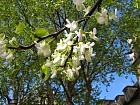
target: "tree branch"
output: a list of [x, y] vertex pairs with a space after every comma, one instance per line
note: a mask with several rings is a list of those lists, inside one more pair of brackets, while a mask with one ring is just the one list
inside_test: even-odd
[[[80, 23], [86, 20], [88, 16], [89, 19], [90, 17], [90, 16], [94, 13], [98, 6], [99, 5], [101, 4], [103, 0], [98, 0], [93, 6], [91, 10], [89, 12], [85, 17], [82, 18], [84, 19], [79, 20], [78, 23]], [[45, 36], [41, 38], [38, 39], [37, 43], [41, 41], [50, 37], [56, 37], [65, 30], [68, 28], [66, 27], [61, 28], [58, 32], [56, 32], [47, 36]], [[28, 46], [24, 46], [20, 45], [19, 47], [7, 47], [10, 49], [25, 50], [29, 49], [35, 46], [35, 43], [32, 44]]]
[[71, 99], [71, 96], [70, 96], [68, 91], [65, 86], [62, 79], [60, 79], [61, 84], [66, 94], [67, 100], [69, 105], [74, 105], [74, 104]]

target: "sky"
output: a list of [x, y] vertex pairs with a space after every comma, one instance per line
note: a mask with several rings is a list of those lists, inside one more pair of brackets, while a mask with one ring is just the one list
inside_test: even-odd
[[[101, 93], [100, 97], [101, 99], [105, 99], [114, 100], [117, 95], [122, 95], [123, 94], [122, 89], [123, 91], [124, 87], [129, 86], [133, 86], [134, 84], [135, 82], [136, 84], [136, 76], [131, 74], [127, 75], [129, 74], [125, 74], [120, 77], [118, 75], [114, 75], [115, 77], [115, 79], [107, 89], [108, 89], [108, 93], [106, 90], [106, 86], [105, 85], [101, 86], [102, 93]], [[126, 76], [128, 76], [128, 77], [126, 80]]]

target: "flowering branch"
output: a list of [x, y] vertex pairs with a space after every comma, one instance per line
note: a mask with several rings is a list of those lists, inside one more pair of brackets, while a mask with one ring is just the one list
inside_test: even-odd
[[[93, 6], [89, 12], [90, 13], [86, 13], [88, 14], [84, 16], [86, 17], [82, 17], [84, 18], [80, 20], [79, 19], [78, 24], [86, 20], [88, 19], [86, 18], [90, 18], [90, 17], [95, 11], [99, 4], [100, 5], [101, 4], [103, 0], [98, 0]], [[42, 37], [37, 40], [37, 44], [38, 43], [45, 39], [52, 37], [56, 37], [65, 30], [68, 28], [66, 27], [64, 27], [59, 30], [59, 31], [49, 35]], [[19, 47], [7, 47], [10, 49], [22, 50], [26, 50], [31, 48], [35, 46], [35, 43], [32, 44], [28, 46], [25, 46], [19, 45]]]

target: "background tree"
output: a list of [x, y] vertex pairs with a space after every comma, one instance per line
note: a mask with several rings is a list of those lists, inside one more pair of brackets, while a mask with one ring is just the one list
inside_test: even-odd
[[[9, 103], [12, 99], [16, 100], [18, 105], [26, 105], [47, 104], [52, 105], [56, 104], [61, 105], [65, 104], [69, 105], [78, 104], [82, 104], [88, 105], [95, 104], [99, 97], [100, 91], [99, 87], [100, 83], [108, 84], [115, 78], [111, 74], [116, 72], [119, 74], [132, 72], [130, 65], [131, 60], [128, 54], [131, 52], [132, 47], [128, 45], [127, 39], [133, 39], [134, 46], [138, 47], [139, 45], [138, 41], [139, 35], [139, 18], [140, 14], [139, 7], [139, 0], [134, 1], [118, 0], [114, 1], [106, 0], [85, 0], [80, 6], [71, 0], [13, 0], [1, 0], [0, 3], [0, 26], [0, 32], [1, 34], [0, 45], [3, 45], [2, 41], [5, 40], [6, 45], [7, 51], [10, 57], [6, 55], [6, 57], [0, 59], [0, 92], [2, 103]], [[92, 58], [92, 62], [87, 62], [87, 60], [80, 61], [81, 69], [78, 71], [79, 75], [74, 73], [74, 78], [70, 79], [59, 71], [57, 75], [53, 80], [51, 77], [52, 76], [50, 68], [44, 66], [48, 57], [38, 55], [38, 50], [35, 43], [40, 43], [44, 40], [49, 44], [51, 49], [51, 53], [54, 52], [61, 38], [65, 38], [66, 33], [70, 32], [69, 28], [65, 26], [67, 23], [66, 19], [68, 19], [71, 21], [77, 21], [79, 26], [87, 37], [88, 35], [95, 26], [97, 30], [97, 35], [99, 41], [94, 40], [95, 45], [93, 47], [93, 52], [97, 55]], [[100, 13], [102, 13], [103, 8], [107, 8], [108, 12], [105, 18], [106, 20], [101, 22], [100, 18], [102, 18]], [[85, 16], [85, 12], [81, 11], [83, 7], [83, 3], [85, 7], [91, 6], [89, 11]], [[73, 51], [73, 44], [70, 51], [66, 55], [68, 59], [72, 57]], [[117, 21], [114, 12], [114, 11], [117, 7]], [[3, 52], [2, 47], [0, 52], [0, 56], [3, 57]], [[9, 59], [12, 55], [9, 54], [11, 51], [14, 56], [13, 59]], [[74, 45], [78, 43], [78, 39], [76, 38]], [[68, 64], [66, 59], [64, 67], [68, 65]], [[112, 17], [107, 24], [108, 17]], [[90, 36], [85, 38], [90, 39]], [[5, 39], [3, 38], [5, 34]], [[93, 40], [89, 40], [92, 42]]]

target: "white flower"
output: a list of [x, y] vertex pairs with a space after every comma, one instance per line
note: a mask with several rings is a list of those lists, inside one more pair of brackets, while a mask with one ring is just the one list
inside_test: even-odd
[[93, 28], [93, 32], [91, 32], [91, 35], [90, 35], [92, 39], [96, 40], [94, 41], [99, 41], [99, 38], [95, 36], [97, 33], [97, 29], [95, 28]]
[[44, 41], [40, 43], [36, 43], [35, 45], [38, 51], [38, 54], [41, 55], [45, 56], [46, 57], [50, 56], [51, 53], [50, 46]]
[[93, 42], [89, 44], [91, 45], [90, 46], [92, 47], [96, 44]]
[[67, 44], [68, 45], [70, 46], [73, 45], [73, 41], [68, 41]]
[[80, 54], [79, 56], [79, 60], [84, 60], [85, 59], [84, 55]]
[[127, 41], [130, 45], [132, 43], [132, 39], [128, 39]]
[[60, 62], [61, 58], [61, 55], [58, 54], [57, 57], [54, 58], [53, 62], [54, 64]]
[[82, 39], [83, 35], [81, 34], [83, 34], [81, 29], [79, 29], [79, 31], [74, 32], [77, 34], [78, 38], [78, 40], [79, 42], [83, 40]]
[[69, 80], [74, 79], [74, 73], [72, 69], [69, 68], [66, 70], [66, 74]]
[[105, 18], [102, 16], [101, 16], [97, 18], [97, 22], [100, 24], [105, 24]]
[[118, 20], [117, 13], [117, 9], [115, 9], [115, 13], [111, 13], [109, 17], [110, 20], [113, 20], [117, 22]]
[[47, 60], [45, 65], [48, 67], [51, 67], [52, 66], [52, 62], [49, 60]]
[[75, 21], [74, 21], [71, 23], [67, 18], [66, 20], [68, 24], [64, 25], [68, 28], [70, 28], [70, 31], [75, 31], [78, 27], [78, 23]]
[[102, 13], [101, 11], [102, 16], [106, 17], [107, 16], [107, 12], [109, 12], [105, 9], [102, 9]]
[[133, 63], [135, 60], [135, 53], [131, 53], [130, 55], [129, 53], [130, 60], [131, 58]]
[[80, 49], [80, 53], [81, 55], [85, 53], [85, 44], [82, 42], [80, 42], [79, 45]]
[[80, 48], [78, 47], [80, 46], [74, 46], [73, 48], [73, 52], [76, 53], [78, 52]]
[[57, 75], [57, 71], [53, 71], [51, 77], [49, 78], [53, 78], [52, 79], [56, 77]]
[[[91, 62], [91, 57], [94, 56], [95, 54], [93, 54], [93, 48], [92, 48], [95, 44], [94, 42], [91, 43], [90, 42], [87, 42], [86, 44], [84, 44], [81, 42], [81, 43], [79, 43], [80, 44], [79, 46], [80, 46], [80, 54], [79, 54], [79, 58], [80, 60], [84, 60], [84, 58], [89, 62]], [[85, 56], [85, 57], [84, 57]]]
[[85, 8], [84, 4], [83, 4], [85, 0], [73, 0], [73, 2], [76, 6], [76, 9], [79, 11], [83, 10]]
[[98, 23], [101, 24], [106, 24], [107, 26], [108, 22], [108, 18], [107, 11], [106, 9], [102, 9], [101, 13], [97, 13], [100, 15], [96, 18]]
[[74, 34], [70, 33], [65, 35], [67, 36], [65, 37], [67, 37], [64, 41], [65, 43], [69, 42], [72, 38], [72, 35]]
[[66, 73], [66, 77], [67, 76], [69, 80], [73, 80], [74, 78], [75, 73], [78, 77], [79, 73], [80, 68], [81, 70], [81, 66], [77, 66], [79, 67], [69, 68], [68, 66], [68, 68], [65, 73]]
[[61, 61], [60, 65], [63, 66], [64, 66], [65, 62], [67, 58], [67, 56], [66, 55], [62, 55], [61, 60]]
[[79, 75], [79, 71], [81, 68], [81, 66], [77, 66], [79, 67], [75, 68], [75, 72], [78, 77]]
[[57, 43], [57, 47], [56, 50], [64, 50], [67, 46], [66, 42], [65, 44], [64, 42], [61, 38], [59, 43]]
[[97, 29], [95, 28], [93, 28], [93, 34], [96, 35], [97, 33]]

